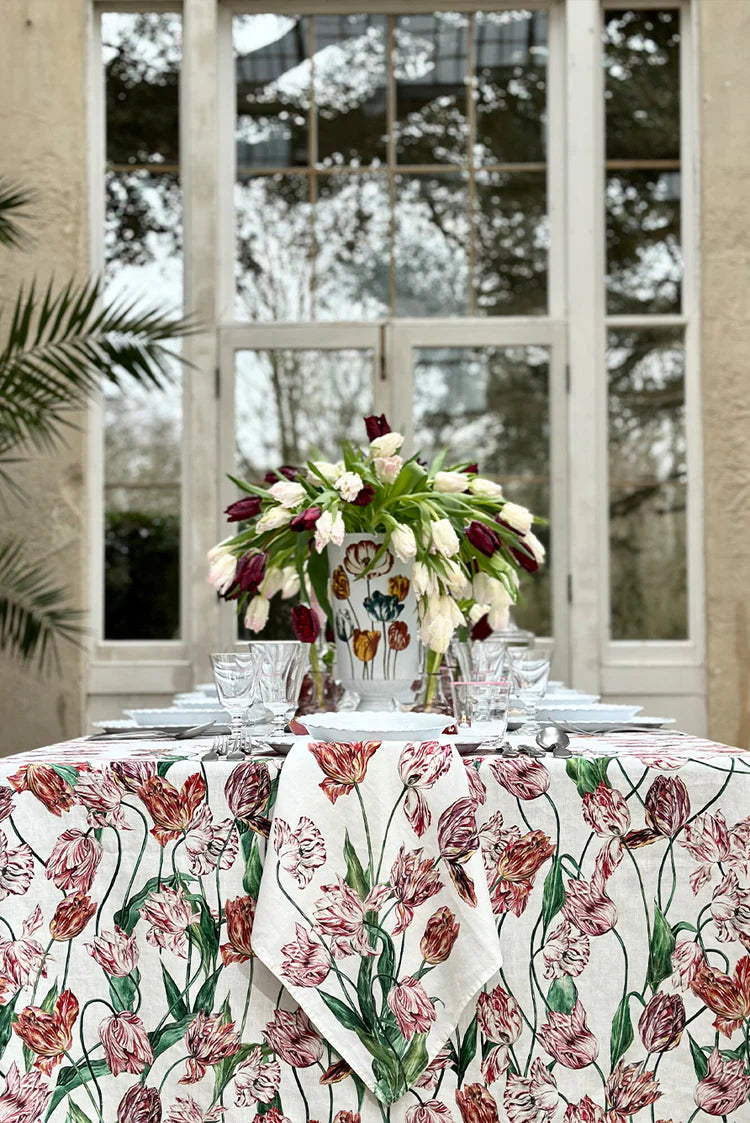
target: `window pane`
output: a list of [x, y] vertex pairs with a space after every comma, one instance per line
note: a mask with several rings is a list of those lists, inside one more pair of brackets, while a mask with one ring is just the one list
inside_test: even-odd
[[236, 357], [235, 426], [238, 472], [252, 480], [261, 480], [266, 471], [284, 464], [300, 464], [314, 452], [327, 459], [339, 460], [342, 440], [361, 441], [362, 416], [372, 413], [373, 352], [365, 349], [320, 350], [276, 349], [238, 352]]
[[389, 308], [389, 267], [390, 203], [387, 176], [335, 174], [319, 177], [318, 182], [318, 197], [315, 207], [315, 315], [317, 319], [366, 319], [387, 315]]
[[641, 331], [622, 330], [610, 332], [608, 355], [609, 402], [609, 479], [611, 636], [615, 640], [678, 640], [687, 638], [686, 459], [684, 380], [684, 350], [680, 329], [662, 327]]
[[455, 175], [396, 176], [395, 282], [396, 286], [396, 315], [405, 316], [466, 315], [469, 303], [469, 272], [468, 261], [469, 233], [467, 187], [463, 177]]
[[522, 11], [476, 12], [474, 24], [476, 133], [475, 160], [477, 164], [517, 162], [541, 162], [545, 161], [547, 33], [547, 13]]
[[674, 313], [680, 311], [682, 270], [680, 216], [681, 203], [679, 69], [680, 39], [679, 10], [626, 10], [606, 13], [604, 44], [607, 171], [607, 310], [611, 313]]
[[626, 9], [605, 12], [604, 45], [606, 127], [606, 158], [641, 160], [646, 157], [664, 159], [680, 157], [679, 69], [680, 15], [679, 10], [634, 10]]
[[[181, 50], [181, 20], [175, 15], [105, 13], [101, 16], [106, 99], [106, 286], [108, 299], [128, 292], [152, 305], [180, 309], [182, 302], [182, 211], [179, 178], [178, 127], [178, 91]], [[104, 636], [108, 639], [173, 639], [179, 635], [179, 563], [182, 398], [180, 370], [176, 369], [168, 391], [145, 390], [132, 383], [121, 391], [105, 386], [105, 609]]]
[[273, 175], [247, 179], [235, 188], [237, 313], [240, 318], [255, 321], [311, 320], [312, 236], [312, 212], [309, 200], [309, 180], [307, 175]]
[[613, 313], [679, 313], [681, 305], [682, 259], [680, 244], [680, 172], [633, 171], [608, 174], [606, 192], [608, 268], [608, 312]]
[[547, 268], [549, 235], [546, 198], [546, 176], [542, 173], [477, 172], [475, 184], [475, 235], [476, 255], [474, 281], [476, 313], [482, 315], [525, 315], [544, 314], [547, 310]]
[[368, 164], [385, 160], [386, 152], [386, 23], [384, 15], [359, 15], [341, 16], [327, 15], [314, 17], [315, 38], [314, 83], [317, 129], [318, 160], [323, 166]]
[[[549, 459], [550, 422], [548, 389], [549, 355], [546, 348], [545, 347], [426, 348], [415, 350], [414, 373], [414, 409], [415, 445], [428, 459], [446, 447], [452, 460], [479, 458], [481, 472], [503, 483], [506, 496], [546, 518], [550, 516]], [[551, 558], [537, 576], [523, 578], [523, 602], [514, 614], [516, 621], [542, 635], [551, 635]], [[541, 527], [534, 531], [549, 546], [549, 527]]]
[[432, 14], [401, 16], [396, 18], [394, 33], [394, 74], [396, 86], [396, 134], [398, 162], [408, 164], [465, 163], [467, 158], [468, 129], [466, 112], [468, 67], [467, 39], [468, 17], [457, 13], [443, 12]]
[[238, 175], [240, 179], [251, 169], [261, 167], [293, 167], [308, 164], [308, 119], [310, 99], [311, 69], [308, 56], [308, 27], [307, 20], [273, 14], [236, 16], [232, 25], [235, 55], [237, 112], [236, 131]]

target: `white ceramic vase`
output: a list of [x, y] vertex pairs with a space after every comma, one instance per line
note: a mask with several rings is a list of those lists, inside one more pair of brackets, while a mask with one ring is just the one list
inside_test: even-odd
[[347, 534], [341, 548], [329, 543], [330, 602], [332, 609], [336, 648], [336, 676], [344, 686], [360, 694], [363, 708], [389, 708], [392, 699], [407, 692], [419, 673], [420, 652], [416, 598], [412, 587], [412, 562], [402, 562], [388, 549], [368, 574], [361, 575], [383, 544], [383, 534]]

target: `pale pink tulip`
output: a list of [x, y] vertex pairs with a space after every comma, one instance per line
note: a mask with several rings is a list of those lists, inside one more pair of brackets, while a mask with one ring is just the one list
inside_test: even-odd
[[694, 1097], [696, 1105], [709, 1115], [724, 1116], [747, 1103], [750, 1092], [750, 1077], [745, 1073], [743, 1060], [725, 1060], [715, 1046], [708, 1058], [708, 1070], [706, 1075], [697, 1086]]
[[300, 1068], [309, 1067], [317, 1063], [323, 1055], [324, 1045], [306, 1014], [299, 1008], [293, 1012], [277, 1009], [263, 1032], [263, 1036], [269, 1046], [281, 1059], [285, 1064]]
[[264, 1060], [262, 1048], [257, 1044], [238, 1069], [234, 1080], [237, 1106], [251, 1107], [254, 1102], [270, 1103], [280, 1088], [281, 1068], [277, 1060]]
[[33, 934], [44, 923], [40, 907], [37, 905], [23, 923], [22, 936], [16, 940], [0, 940], [0, 978], [7, 980], [14, 990], [26, 986], [36, 977], [40, 970], [43, 978], [47, 975], [45, 953], [41, 943], [31, 938]]
[[129, 1011], [122, 1011], [101, 1021], [98, 1030], [99, 1038], [103, 1046], [108, 1066], [113, 1076], [117, 1076], [122, 1072], [141, 1073], [146, 1066], [152, 1064], [154, 1059], [152, 1047], [141, 1019]]
[[565, 976], [576, 977], [582, 973], [589, 961], [590, 949], [589, 937], [575, 927], [567, 920], [563, 920], [549, 935], [543, 947], [544, 969], [544, 976], [548, 979], [560, 978]]
[[570, 1014], [565, 1014], [551, 1010], [547, 1010], [547, 1022], [538, 1031], [539, 1038], [544, 1048], [555, 1060], [566, 1068], [575, 1069], [583, 1068], [595, 1062], [599, 1052], [599, 1047], [596, 1039], [589, 1029], [586, 1020], [586, 1011], [578, 998]]
[[53, 881], [60, 890], [87, 894], [95, 878], [103, 853], [102, 845], [91, 834], [87, 834], [76, 828], [70, 828], [61, 834], [55, 844], [46, 865], [46, 878]]
[[22, 844], [16, 848], [10, 848], [5, 834], [0, 830], [0, 902], [10, 895], [22, 895], [27, 892], [32, 881], [34, 869], [34, 863], [31, 851], [27, 844]]
[[224, 1022], [220, 1014], [208, 1015], [201, 1009], [187, 1028], [184, 1039], [188, 1054], [185, 1073], [180, 1080], [181, 1084], [196, 1083], [204, 1077], [208, 1068], [237, 1053], [241, 1044], [233, 1021]]
[[509, 1123], [550, 1123], [557, 1112], [559, 1099], [555, 1078], [544, 1065], [539, 1057], [532, 1062], [528, 1077], [524, 1077], [512, 1073], [508, 1074], [503, 1101]]
[[344, 958], [349, 955], [372, 956], [378, 954], [377, 940], [371, 944], [365, 925], [365, 914], [369, 911], [377, 911], [391, 891], [389, 886], [376, 886], [364, 901], [338, 876], [336, 885], [325, 885], [320, 887], [324, 895], [315, 902], [314, 909], [317, 927], [321, 933], [331, 937], [331, 951], [336, 958]]
[[435, 1009], [421, 983], [413, 977], [406, 977], [394, 986], [387, 995], [387, 1005], [395, 1017], [402, 1035], [408, 1041], [417, 1033], [427, 1032], [436, 1017]]
[[515, 797], [522, 800], [532, 800], [542, 795], [548, 790], [550, 782], [550, 775], [545, 765], [538, 760], [528, 757], [520, 757], [493, 761], [491, 768], [498, 782]]
[[153, 892], [149, 894], [141, 910], [141, 918], [151, 926], [146, 935], [147, 941], [156, 947], [163, 947], [182, 958], [187, 958], [187, 943], [186, 930], [188, 926], [200, 919], [200, 914], [192, 903], [186, 899], [181, 884], [174, 889], [164, 885], [160, 892]]
[[570, 879], [567, 884], [566, 899], [563, 910], [564, 916], [582, 932], [590, 936], [599, 936], [611, 930], [617, 922], [617, 911], [616, 907], [605, 891], [603, 878], [600, 873], [595, 873], [590, 882], [580, 879]]
[[238, 852], [239, 840], [234, 828], [234, 821], [228, 818], [219, 823], [214, 823], [212, 813], [207, 803], [201, 803], [196, 813], [185, 838], [185, 850], [189, 857], [191, 872], [200, 877], [215, 871], [218, 862], [221, 870], [231, 869]]
[[730, 869], [714, 891], [711, 904], [711, 913], [717, 932], [717, 939], [722, 942], [737, 941], [750, 941], [750, 888], [740, 887], [737, 874]]
[[594, 792], [586, 792], [583, 797], [582, 810], [584, 821], [599, 835], [605, 837], [610, 835], [621, 836], [629, 831], [631, 819], [627, 802], [620, 791], [600, 782]]
[[79, 781], [75, 790], [75, 796], [78, 803], [87, 809], [89, 826], [99, 828], [109, 825], [119, 830], [131, 830], [122, 808], [122, 788], [109, 770], [92, 769], [88, 772], [79, 773]]
[[498, 985], [491, 992], [480, 994], [477, 1002], [476, 1013], [478, 1027], [492, 1048], [483, 1054], [482, 1067], [482, 1075], [489, 1085], [507, 1070], [510, 1059], [510, 1048], [519, 1039], [522, 1029], [522, 1020], [520, 1008], [515, 998], [506, 992], [502, 986]]
[[452, 751], [449, 744], [435, 741], [418, 743], [410, 743], [405, 746], [399, 757], [399, 773], [403, 784], [409, 789], [404, 804], [404, 810], [408, 821], [419, 838], [431, 823], [431, 813], [427, 802], [422, 792], [432, 787], [440, 777], [448, 772], [452, 758]]
[[103, 968], [106, 974], [116, 977], [123, 977], [129, 974], [138, 964], [139, 955], [136, 934], [129, 935], [115, 924], [114, 932], [102, 931], [100, 935], [95, 937], [91, 943], [83, 945], [95, 961]]
[[14, 1061], [7, 1070], [4, 1089], [0, 1094], [0, 1123], [40, 1123], [44, 1116], [47, 1106], [52, 1095], [52, 1090], [39, 1072], [33, 1070], [21, 1075]]
[[278, 817], [274, 818], [273, 831], [273, 843], [281, 868], [285, 870], [293, 877], [299, 888], [305, 888], [310, 882], [316, 870], [323, 866], [326, 860], [326, 850], [324, 838], [315, 824], [307, 816], [301, 816], [294, 831], [286, 821]]
[[399, 934], [411, 924], [414, 914], [414, 910], [441, 890], [442, 882], [432, 859], [422, 857], [423, 851], [422, 847], [407, 853], [403, 844], [391, 869], [390, 880], [397, 901], [396, 910], [397, 920], [393, 930], [394, 935]]
[[324, 947], [318, 942], [312, 940], [304, 926], [295, 923], [296, 941], [285, 944], [281, 950], [284, 957], [281, 969], [286, 979], [294, 985], [302, 987], [318, 987], [330, 973], [331, 965], [330, 958]]

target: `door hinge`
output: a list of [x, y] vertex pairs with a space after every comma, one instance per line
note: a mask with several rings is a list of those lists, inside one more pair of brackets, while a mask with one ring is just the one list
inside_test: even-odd
[[220, 367], [217, 365], [214, 372], [214, 389], [215, 397], [217, 400], [220, 398], [221, 382]]
[[569, 573], [567, 576], [567, 600], [568, 604], [573, 604], [573, 585], [572, 574]]
[[385, 323], [379, 324], [379, 378], [381, 382], [387, 381], [388, 374], [386, 349], [387, 341], [387, 332]]
[[566, 394], [569, 394], [571, 389], [571, 370], [570, 365], [571, 364], [567, 363], [565, 369], [565, 386]]

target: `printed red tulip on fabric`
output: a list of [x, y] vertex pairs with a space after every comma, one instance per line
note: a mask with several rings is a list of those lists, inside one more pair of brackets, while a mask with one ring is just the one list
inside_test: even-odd
[[28, 1048], [36, 1055], [34, 1067], [48, 1075], [63, 1060], [65, 1052], [69, 1051], [72, 1045], [72, 1030], [78, 1016], [79, 1003], [72, 991], [64, 990], [56, 1000], [52, 1009], [49, 1013], [36, 1006], [28, 1006], [21, 1010], [17, 1020], [13, 1025], [13, 1030]]
[[140, 788], [138, 794], [150, 813], [155, 824], [151, 832], [162, 846], [179, 838], [192, 824], [199, 806], [206, 796], [206, 785], [202, 776], [194, 772], [185, 782], [181, 789], [175, 788], [168, 779], [158, 776], [149, 778]]
[[381, 745], [381, 741], [362, 741], [349, 743], [343, 742], [339, 743], [311, 742], [308, 747], [326, 778], [319, 785], [333, 805], [339, 797], [350, 793], [356, 785], [362, 783], [366, 775], [368, 762]]

